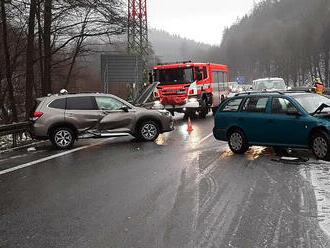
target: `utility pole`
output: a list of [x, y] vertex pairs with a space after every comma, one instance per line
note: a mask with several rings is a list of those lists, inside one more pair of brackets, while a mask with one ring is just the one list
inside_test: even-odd
[[[146, 72], [146, 63], [148, 59], [149, 52], [148, 33], [148, 29], [147, 6], [147, 0], [128, 0], [128, 46], [127, 51], [128, 49], [128, 54], [137, 55], [143, 60], [143, 71]], [[134, 98], [142, 88], [142, 82], [138, 82], [138, 77], [136, 77], [136, 81], [133, 85], [132, 90], [132, 94]]]
[[148, 53], [148, 30], [147, 7], [147, 0], [128, 0], [128, 53], [140, 55], [144, 58]]

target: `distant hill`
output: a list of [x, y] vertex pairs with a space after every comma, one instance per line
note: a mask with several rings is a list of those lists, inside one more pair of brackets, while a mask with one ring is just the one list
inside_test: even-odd
[[167, 62], [184, 61], [191, 60], [195, 62], [208, 62], [210, 61], [209, 57], [210, 51], [214, 46], [194, 41], [189, 39], [183, 38], [178, 35], [173, 35], [165, 31], [154, 29], [149, 29], [149, 40], [151, 43], [155, 54], [161, 62]]

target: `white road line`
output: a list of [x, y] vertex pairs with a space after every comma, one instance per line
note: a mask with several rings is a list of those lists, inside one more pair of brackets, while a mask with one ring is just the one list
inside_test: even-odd
[[199, 145], [208, 139], [214, 134], [212, 133], [211, 133], [205, 137], [198, 142], [198, 146]]
[[70, 150], [53, 155], [37, 160], [27, 163], [14, 167], [0, 171], [0, 175], [6, 174], [14, 171], [28, 167], [36, 164], [41, 163], [46, 161], [73, 153], [78, 151], [96, 146], [115, 138], [112, 137], [105, 140], [88, 145], [87, 145]]

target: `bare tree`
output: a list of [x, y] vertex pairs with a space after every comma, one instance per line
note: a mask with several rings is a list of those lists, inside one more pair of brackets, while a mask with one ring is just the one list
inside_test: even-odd
[[5, 57], [6, 76], [7, 86], [8, 84], [9, 97], [10, 107], [12, 111], [13, 115], [13, 121], [17, 121], [17, 113], [15, 103], [14, 94], [14, 90], [12, 80], [12, 76], [13, 72], [11, 62], [10, 52], [8, 42], [8, 36], [7, 19], [5, 3], [4, 1], [1, 1], [0, 5], [1, 9], [2, 33], [3, 41], [3, 49]]
[[36, 0], [31, 0], [30, 5], [30, 10], [28, 24], [27, 44], [26, 53], [26, 74], [25, 99], [26, 115], [27, 119], [31, 110], [32, 104], [33, 93], [34, 75], [34, 64], [35, 42], [35, 18], [36, 14], [37, 4]]

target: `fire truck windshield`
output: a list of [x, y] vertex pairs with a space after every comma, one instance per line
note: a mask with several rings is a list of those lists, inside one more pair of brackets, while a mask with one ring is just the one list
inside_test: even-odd
[[172, 69], [166, 69], [154, 70], [155, 81], [160, 83], [160, 85], [182, 84], [192, 83], [194, 81], [193, 72], [193, 68], [174, 68]]

